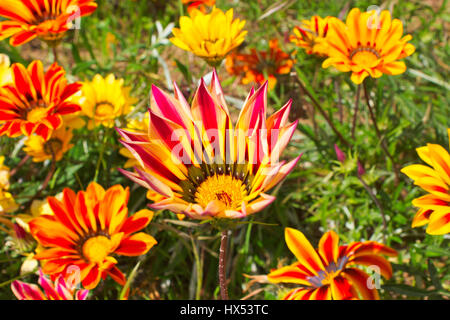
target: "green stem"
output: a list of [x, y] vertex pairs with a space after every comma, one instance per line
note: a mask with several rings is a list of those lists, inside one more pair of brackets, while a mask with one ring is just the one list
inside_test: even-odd
[[353, 140], [355, 137], [355, 133], [357, 118], [359, 106], [360, 97], [361, 85], [358, 85], [357, 87], [355, 104], [354, 111], [353, 119], [352, 123], [351, 136]]
[[394, 169], [395, 181], [396, 185], [400, 181], [399, 174], [396, 162], [395, 162], [393, 157], [390, 153], [386, 144], [384, 137], [381, 133], [377, 124], [377, 121], [372, 107], [370, 103], [370, 98], [369, 93], [367, 87], [366, 81], [363, 81], [363, 85], [365, 97], [369, 112], [375, 131], [377, 136], [380, 141], [380, 143], [381, 147], [385, 154], [390, 160]]
[[107, 139], [108, 139], [110, 130], [107, 128], [106, 127], [104, 134], [102, 148], [100, 152], [99, 158], [96, 165], [96, 169], [93, 182], [94, 181], [97, 182], [99, 181], [97, 181], [100, 169], [100, 166], [103, 159], [106, 147]]
[[191, 235], [191, 241], [193, 249], [194, 256], [196, 265], [197, 277], [196, 297], [196, 300], [200, 300], [201, 298], [202, 281], [203, 275], [202, 264], [199, 257], [197, 246], [195, 242], [193, 237]]

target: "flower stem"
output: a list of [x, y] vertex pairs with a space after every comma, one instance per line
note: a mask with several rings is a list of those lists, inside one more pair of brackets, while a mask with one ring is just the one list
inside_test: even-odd
[[221, 299], [224, 300], [228, 300], [228, 293], [226, 279], [226, 253], [228, 237], [228, 230], [224, 230], [221, 234], [221, 241], [219, 255], [219, 279], [220, 287]]
[[380, 141], [380, 146], [381, 144], [382, 149], [391, 162], [394, 170], [395, 178], [395, 183], [398, 184], [399, 180], [399, 174], [396, 162], [394, 160], [387, 147], [385, 140], [380, 131], [378, 127], [375, 115], [373, 111], [373, 109], [370, 103], [370, 99], [369, 94], [367, 87], [366, 81], [364, 81], [363, 84], [364, 92], [366, 101], [371, 119], [377, 136]]
[[194, 240], [194, 236], [190, 236], [191, 239], [193, 250], [196, 265], [197, 277], [196, 297], [196, 300], [200, 300], [201, 298], [202, 281], [203, 275], [202, 265], [198, 252], [197, 245]]
[[57, 63], [58, 61], [58, 57], [57, 46], [52, 46], [52, 48], [54, 59], [54, 63]]
[[382, 218], [384, 230], [383, 235], [383, 242], [386, 242], [387, 224], [384, 210], [381, 204], [371, 189], [366, 183], [360, 175], [358, 173], [358, 177], [363, 186], [376, 205], [380, 211], [380, 212]]
[[360, 96], [361, 89], [361, 85], [358, 85], [357, 87], [355, 104], [354, 111], [353, 119], [352, 123], [351, 136], [353, 140], [355, 137], [355, 133], [357, 118], [359, 106]]
[[26, 155], [13, 170], [10, 171], [10, 177], [14, 176], [23, 165], [29, 160], [30, 156], [31, 155]]

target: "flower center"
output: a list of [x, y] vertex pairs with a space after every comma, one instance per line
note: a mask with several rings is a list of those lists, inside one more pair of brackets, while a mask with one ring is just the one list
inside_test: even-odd
[[380, 54], [372, 47], [368, 46], [360, 46], [350, 52], [349, 58], [355, 63], [359, 65], [368, 65], [372, 64], [380, 58]]
[[28, 111], [26, 117], [27, 121], [34, 123], [39, 122], [48, 115], [48, 108], [42, 107], [35, 107], [37, 108], [32, 108], [32, 109]]
[[56, 153], [62, 149], [63, 143], [60, 139], [56, 138], [51, 138], [51, 139], [47, 141], [44, 145], [43, 149], [46, 154], [54, 156]]
[[111, 251], [112, 244], [110, 239], [108, 237], [101, 235], [95, 236], [88, 239], [83, 243], [82, 248], [82, 252], [83, 256], [87, 261], [96, 263], [101, 264]]
[[315, 287], [318, 288], [327, 285], [329, 285], [332, 280], [339, 275], [344, 268], [348, 261], [348, 257], [344, 256], [346, 257], [339, 258], [337, 264], [333, 262], [326, 266], [324, 270], [320, 270], [316, 276], [309, 277], [307, 280]]
[[208, 203], [214, 200], [221, 202], [228, 209], [237, 209], [241, 205], [242, 201], [247, 194], [246, 188], [244, 184], [241, 180], [229, 175], [225, 175], [216, 175], [209, 177], [203, 182], [200, 185], [197, 189], [195, 195], [195, 201], [203, 207], [207, 207]]
[[114, 112], [114, 107], [111, 103], [107, 102], [100, 102], [96, 105], [95, 110], [95, 112], [96, 116], [101, 117], [112, 117]]

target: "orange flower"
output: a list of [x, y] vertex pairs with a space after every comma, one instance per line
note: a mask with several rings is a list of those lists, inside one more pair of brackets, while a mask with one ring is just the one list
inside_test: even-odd
[[61, 202], [53, 197], [48, 197], [48, 202], [54, 214], [41, 216], [32, 220], [29, 224], [31, 233], [38, 242], [47, 249], [36, 254], [35, 259], [41, 260], [43, 272], [53, 276], [66, 275], [68, 268], [79, 268], [81, 284], [87, 289], [92, 289], [97, 286], [101, 278], [105, 279], [108, 275], [123, 286], [127, 280], [120, 270], [116, 267], [117, 261], [112, 255], [136, 256], [144, 254], [157, 243], [154, 238], [144, 232], [134, 233], [145, 227], [151, 221], [153, 213], [146, 209], [140, 211], [129, 217], [127, 205], [130, 191], [117, 184], [105, 191], [101, 186], [94, 182], [88, 186], [87, 191], [81, 191], [76, 194], [70, 189], [64, 189]]
[[72, 26], [73, 21], [94, 12], [97, 6], [94, 0], [2, 0], [0, 4], [0, 15], [8, 20], [0, 22], [0, 41], [11, 36], [10, 44], [14, 46], [18, 46], [30, 41], [37, 37], [51, 44], [57, 44]]
[[303, 20], [301, 26], [296, 26], [293, 31], [294, 34], [289, 37], [290, 41], [295, 44], [299, 47], [305, 48], [307, 54], [315, 54], [321, 56], [326, 56], [326, 43], [325, 38], [327, 34], [328, 28], [328, 22], [331, 17], [322, 18], [318, 16], [314, 16], [309, 20]]
[[215, 5], [215, 0], [182, 0], [183, 5], [184, 4], [188, 4], [188, 8], [187, 9], [189, 14], [193, 11], [191, 10], [197, 9], [204, 13], [206, 13], [206, 8], [207, 6], [211, 7]]
[[392, 275], [391, 264], [381, 255], [396, 256], [398, 252], [375, 241], [355, 242], [339, 247], [339, 237], [333, 230], [324, 234], [319, 243], [319, 247], [316, 251], [300, 231], [290, 228], [285, 228], [285, 235], [286, 242], [290, 250], [296, 257], [299, 262], [272, 271], [268, 276], [269, 281], [276, 283], [294, 283], [303, 286], [292, 290], [285, 295], [284, 300], [321, 300], [366, 299], [370, 300], [379, 299], [377, 290], [369, 286], [369, 275], [354, 266], [360, 265], [372, 267], [388, 280]]
[[398, 60], [410, 55], [415, 51], [415, 47], [407, 41], [413, 39], [411, 35], [403, 36], [403, 26], [401, 21], [397, 19], [392, 20], [389, 11], [385, 10], [378, 15], [376, 11], [362, 12], [359, 9], [355, 8], [350, 11], [347, 17], [345, 25], [341, 20], [334, 18], [330, 18], [329, 23], [329, 29], [326, 37], [328, 58], [322, 64], [323, 68], [327, 68], [332, 65], [342, 72], [352, 72], [351, 79], [355, 84], [359, 84], [369, 75], [374, 78], [379, 78], [384, 74], [393, 75], [397, 75], [406, 71], [406, 66], [404, 62]]
[[13, 77], [14, 79], [13, 84], [9, 84], [0, 88], [0, 136], [5, 134], [11, 137], [16, 137], [22, 135], [29, 136], [34, 133], [48, 140], [53, 130], [57, 129], [61, 126], [62, 120], [61, 116], [79, 111], [82, 108], [77, 104], [69, 100], [81, 87], [81, 83], [67, 84], [64, 68], [55, 63], [44, 73], [43, 66], [41, 61], [34, 61], [26, 68], [21, 64], [17, 63], [12, 65]]
[[[428, 145], [416, 149], [419, 157], [430, 166], [419, 164], [410, 165], [400, 170], [410, 178], [414, 180], [414, 183], [430, 193], [413, 200], [412, 204], [419, 208], [413, 220], [412, 227], [418, 227], [428, 224], [426, 232], [432, 235], [440, 235], [450, 233], [450, 153], [438, 144], [426, 144]], [[450, 128], [447, 129], [450, 142]]]
[[256, 82], [262, 85], [267, 79], [269, 83], [269, 89], [273, 89], [277, 82], [276, 75], [285, 74], [289, 73], [294, 63], [289, 54], [285, 53], [279, 48], [277, 38], [269, 41], [269, 51], [257, 51], [253, 48], [250, 54], [233, 53], [226, 57], [226, 67], [228, 72], [233, 75], [239, 75], [243, 74], [242, 83], [245, 84]]

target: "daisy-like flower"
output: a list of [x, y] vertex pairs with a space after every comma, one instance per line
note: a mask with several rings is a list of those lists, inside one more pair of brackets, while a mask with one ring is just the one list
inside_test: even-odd
[[187, 7], [188, 13], [190, 13], [195, 9], [197, 9], [204, 13], [206, 12], [207, 7], [211, 7], [214, 6], [216, 1], [214, 0], [182, 0], [183, 5], [184, 4], [188, 4], [188, 9]]
[[81, 83], [76, 82], [68, 85], [65, 75], [64, 69], [56, 63], [52, 64], [48, 70], [44, 73], [42, 62], [38, 60], [33, 62], [26, 68], [21, 64], [17, 63], [12, 65], [13, 77], [13, 83], [4, 86], [0, 88], [0, 135], [6, 135], [10, 137], [16, 137], [22, 135], [30, 136], [34, 133], [40, 136], [47, 141], [53, 130], [58, 129], [62, 123], [62, 116], [76, 112], [81, 110], [80, 106], [69, 99], [81, 88]]
[[98, 7], [94, 0], [2, 0], [0, 4], [0, 16], [7, 19], [0, 22], [0, 40], [11, 37], [10, 42], [11, 46], [18, 46], [28, 42], [37, 37], [53, 45], [57, 44], [64, 36], [67, 31], [73, 27], [73, 23], [77, 23], [77, 19], [90, 14]]
[[0, 189], [0, 214], [9, 213], [16, 211], [19, 207], [11, 193], [5, 191]]
[[144, 228], [151, 221], [153, 213], [146, 209], [142, 210], [128, 217], [128, 208], [129, 190], [117, 185], [105, 190], [98, 183], [92, 182], [85, 191], [75, 192], [67, 188], [63, 190], [63, 197], [61, 201], [51, 197], [47, 198], [54, 215], [42, 215], [29, 222], [30, 231], [34, 238], [46, 249], [36, 254], [35, 259], [40, 260], [44, 273], [54, 276], [66, 275], [68, 268], [78, 267], [80, 271], [80, 280], [85, 289], [92, 289], [97, 286], [101, 278], [105, 279], [108, 275], [123, 286], [126, 281], [125, 277], [119, 269], [115, 266], [118, 262], [112, 255], [136, 256], [144, 254], [156, 244], [156, 240], [148, 234], [142, 232], [134, 233]]
[[98, 74], [92, 80], [83, 83], [81, 95], [78, 100], [80, 103], [83, 113], [90, 119], [88, 123], [88, 128], [92, 129], [96, 126], [102, 125], [108, 127], [113, 127], [116, 118], [127, 114], [132, 110], [132, 106], [137, 100], [129, 96], [130, 88], [124, 86], [124, 79], [116, 79], [114, 75], [110, 74], [105, 78]]
[[397, 75], [406, 71], [406, 66], [404, 62], [399, 60], [411, 55], [415, 51], [415, 47], [407, 41], [413, 39], [411, 35], [403, 36], [403, 25], [401, 21], [397, 19], [391, 19], [391, 14], [386, 9], [379, 14], [375, 11], [365, 12], [360, 12], [359, 8], [355, 8], [350, 11], [347, 17], [345, 24], [337, 18], [330, 18], [328, 24], [329, 28], [326, 37], [328, 58], [322, 64], [323, 68], [327, 68], [332, 65], [342, 72], [352, 72], [351, 79], [355, 84], [360, 84], [369, 75], [374, 78], [379, 78], [384, 74], [393, 75]]
[[322, 18], [318, 16], [314, 16], [309, 20], [302, 20], [300, 26], [296, 26], [293, 30], [293, 35], [290, 35], [289, 40], [297, 46], [305, 49], [307, 54], [314, 54], [320, 56], [326, 56], [327, 54], [325, 37], [327, 36], [328, 28], [328, 22], [330, 17]]
[[12, 82], [12, 72], [10, 66], [10, 60], [8, 56], [4, 54], [0, 54], [0, 87], [6, 84], [8, 84]]
[[12, 282], [11, 288], [15, 296], [20, 300], [86, 300], [89, 290], [83, 289], [78, 289], [66, 282], [62, 276], [57, 277], [54, 283], [43, 274], [42, 270], [39, 270], [39, 278], [38, 282], [44, 292], [36, 285], [22, 282], [17, 280]]
[[245, 20], [233, 19], [233, 9], [230, 9], [225, 13], [219, 9], [214, 7], [211, 13], [206, 14], [196, 9], [192, 10], [190, 17], [184, 15], [180, 19], [180, 28], [175, 28], [172, 30], [174, 37], [170, 38], [171, 42], [182, 49], [191, 52], [207, 61], [210, 65], [215, 66], [219, 64], [229, 52], [239, 46], [244, 40], [247, 31], [242, 31], [245, 24]]
[[50, 140], [45, 141], [41, 136], [35, 135], [29, 136], [25, 143], [24, 151], [33, 158], [33, 162], [42, 162], [48, 160], [60, 161], [66, 152], [73, 147], [73, 144], [69, 144], [73, 136], [71, 130], [63, 127], [60, 128], [54, 131], [49, 139]]
[[229, 73], [235, 75], [239, 75], [244, 74], [242, 81], [243, 84], [253, 83], [255, 82], [261, 85], [267, 80], [269, 84], [269, 89], [273, 89], [277, 82], [277, 75], [288, 74], [293, 66], [294, 61], [289, 55], [280, 49], [277, 38], [269, 41], [269, 50], [265, 51], [259, 51], [252, 49], [250, 54], [233, 53], [227, 56], [226, 63], [226, 68]]
[[[419, 208], [412, 222], [412, 227], [418, 227], [428, 224], [426, 232], [433, 235], [440, 235], [450, 233], [450, 153], [438, 144], [426, 144], [428, 145], [416, 149], [419, 156], [428, 166], [420, 164], [416, 164], [405, 167], [401, 171], [414, 181], [414, 183], [429, 193], [413, 200], [412, 204]], [[450, 128], [447, 129], [450, 142]]]
[[280, 183], [295, 166], [300, 156], [289, 162], [279, 161], [279, 157], [291, 138], [297, 126], [297, 122], [288, 124], [288, 116], [291, 106], [291, 101], [273, 115], [266, 119], [267, 91], [267, 82], [256, 91], [252, 89], [243, 106], [235, 128], [233, 129], [227, 105], [215, 70], [209, 87], [202, 79], [190, 106], [176, 85], [174, 98], [153, 85], [149, 113], [149, 130], [145, 133], [139, 133], [118, 129], [123, 138], [122, 142], [140, 163], [140, 167], [135, 167], [135, 172], [121, 171], [132, 180], [162, 196], [164, 199], [149, 206], [155, 209], [165, 209], [197, 219], [226, 218], [241, 218], [261, 210], [271, 203], [275, 198], [264, 193], [274, 186]]
[[0, 190], [8, 190], [9, 188], [10, 182], [9, 184], [10, 172], [10, 168], [5, 165], [4, 164], [5, 157], [4, 156], [0, 156]]
[[[127, 126], [125, 130], [138, 133], [144, 133], [148, 132], [149, 128], [149, 115], [147, 111], [142, 119], [131, 119], [127, 121]], [[124, 147], [119, 150], [119, 153], [123, 156], [127, 158], [127, 160], [124, 166], [124, 168], [129, 168], [141, 165], [139, 163], [139, 162], [127, 148]]]
[[333, 231], [329, 231], [322, 236], [319, 243], [318, 249], [314, 249], [302, 232], [291, 228], [285, 228], [285, 239], [288, 247], [295, 256], [299, 262], [272, 271], [268, 276], [269, 281], [276, 283], [294, 283], [302, 286], [288, 292], [283, 299], [288, 300], [329, 300], [360, 299], [369, 300], [380, 299], [377, 290], [369, 285], [369, 275], [355, 266], [370, 266], [374, 271], [378, 269], [382, 276], [388, 279], [392, 276], [392, 268], [390, 262], [381, 255], [394, 256], [398, 255], [395, 250], [384, 245], [373, 241], [353, 242], [347, 245], [339, 246], [339, 236]]

